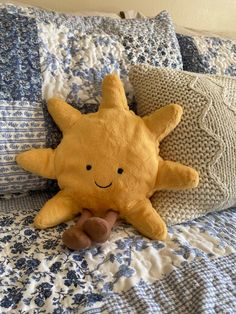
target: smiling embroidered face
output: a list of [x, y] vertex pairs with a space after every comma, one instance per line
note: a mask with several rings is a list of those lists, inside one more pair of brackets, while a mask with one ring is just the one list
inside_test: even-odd
[[[97, 186], [100, 188], [109, 188], [112, 184], [112, 182], [105, 186], [103, 186], [99, 185], [95, 180], [94, 182], [96, 185]], [[122, 168], [118, 168], [117, 173], [122, 174], [123, 173], [123, 169]], [[92, 166], [91, 165], [87, 165], [86, 168], [89, 172], [92, 168]]]
[[94, 181], [97, 187], [98, 186], [100, 188], [109, 188], [112, 184], [112, 182], [106, 186], [102, 186], [100, 185], [95, 181]]
[[57, 149], [55, 157], [55, 164], [58, 172], [57, 177], [59, 185], [62, 190], [65, 186], [73, 190], [77, 195], [90, 195], [90, 198], [95, 197], [103, 197], [106, 192], [106, 199], [115, 199], [119, 196], [127, 194], [132, 198], [133, 193], [139, 193], [145, 197], [151, 186], [155, 184], [155, 177], [152, 173], [158, 169], [158, 149], [152, 135], [148, 130], [141, 118], [126, 110], [108, 109], [110, 110], [101, 110], [97, 113], [84, 116], [81, 120], [74, 124], [72, 128], [67, 131]]

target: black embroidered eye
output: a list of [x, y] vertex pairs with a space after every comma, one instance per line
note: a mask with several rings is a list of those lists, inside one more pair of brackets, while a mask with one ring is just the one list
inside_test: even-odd
[[124, 170], [122, 168], [118, 168], [117, 172], [120, 174], [122, 174]]
[[87, 170], [91, 170], [92, 168], [92, 166], [91, 165], [87, 165], [86, 168]]

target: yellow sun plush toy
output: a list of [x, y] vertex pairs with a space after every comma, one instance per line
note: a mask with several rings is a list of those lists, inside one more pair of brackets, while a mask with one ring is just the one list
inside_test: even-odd
[[78, 249], [88, 247], [95, 242], [104, 242], [109, 236], [112, 227], [118, 215], [130, 223], [145, 236], [154, 239], [164, 240], [167, 235], [166, 224], [152, 206], [149, 198], [157, 190], [174, 190], [194, 188], [198, 185], [199, 180], [198, 173], [193, 169], [176, 162], [164, 160], [159, 156], [159, 142], [175, 128], [180, 121], [182, 113], [182, 107], [176, 104], [168, 105], [148, 116], [141, 118], [129, 110], [123, 86], [118, 76], [112, 74], [107, 76], [103, 79], [101, 104], [98, 112], [84, 115], [62, 100], [54, 98], [49, 100], [48, 109], [54, 120], [63, 133], [63, 138], [56, 149], [35, 149], [19, 154], [16, 159], [18, 164], [26, 170], [44, 177], [57, 180], [61, 191], [46, 203], [36, 217], [34, 223], [36, 227], [42, 229], [54, 226], [66, 221], [70, 220], [80, 213], [81, 215], [76, 225], [65, 231], [63, 238], [65, 244], [73, 249]]

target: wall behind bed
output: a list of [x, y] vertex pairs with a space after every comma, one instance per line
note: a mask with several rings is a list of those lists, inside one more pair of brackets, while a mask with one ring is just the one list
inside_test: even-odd
[[[196, 1], [192, 0], [116, 0], [114, 1], [108, 0], [31, 0], [20, 0], [21, 3], [31, 4], [55, 10], [69, 12], [94, 10], [92, 11], [117, 12], [127, 10], [134, 10], [139, 11], [148, 16], [152, 16], [161, 10], [165, 9], [169, 11], [176, 24], [192, 28], [212, 31], [229, 32], [236, 32], [236, 0], [200, 0]], [[3, 0], [2, 2], [11, 2]]]

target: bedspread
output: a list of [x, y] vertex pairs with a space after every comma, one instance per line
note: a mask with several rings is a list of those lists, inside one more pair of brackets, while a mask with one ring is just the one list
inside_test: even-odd
[[211, 213], [206, 216], [184, 224], [169, 227], [169, 235], [166, 242], [152, 241], [142, 236], [129, 225], [121, 221], [116, 225], [108, 242], [80, 252], [74, 252], [64, 247], [61, 240], [62, 233], [72, 222], [45, 230], [36, 230], [32, 224], [35, 214], [43, 204], [51, 195], [43, 192], [35, 192], [30, 195], [13, 199], [0, 201], [0, 224], [1, 228], [0, 245], [0, 313], [7, 313], [111, 313], [235, 313], [236, 303], [236, 273], [235, 269], [236, 257], [235, 253], [236, 245], [236, 209], [231, 209], [216, 213]]

